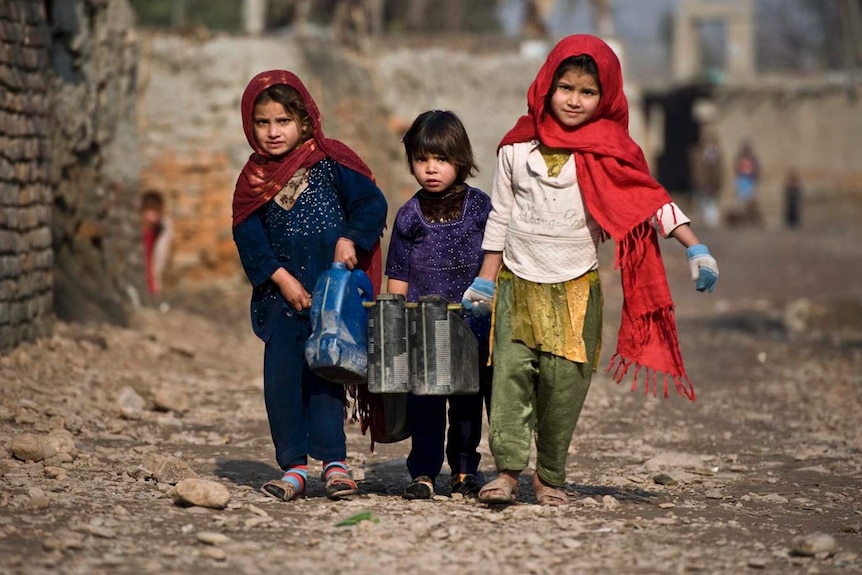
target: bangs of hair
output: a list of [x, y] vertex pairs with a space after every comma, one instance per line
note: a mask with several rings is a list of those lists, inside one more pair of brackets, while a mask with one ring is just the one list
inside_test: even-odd
[[268, 88], [260, 93], [255, 100], [254, 105], [256, 106], [271, 101], [281, 104], [284, 108], [286, 113], [292, 117], [300, 126], [301, 130], [301, 140], [307, 140], [312, 134], [311, 120], [301, 96], [299, 92], [290, 86], [283, 84], [276, 84]]
[[418, 116], [402, 139], [407, 157], [407, 161], [412, 173], [412, 163], [416, 158], [429, 155], [434, 155], [444, 157], [450, 162], [457, 167], [457, 176], [459, 183], [474, 175], [478, 171], [469, 138], [461, 121], [455, 114], [449, 111], [432, 110]]

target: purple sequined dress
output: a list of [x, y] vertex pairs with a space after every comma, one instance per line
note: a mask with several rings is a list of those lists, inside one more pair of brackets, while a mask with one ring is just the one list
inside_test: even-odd
[[[408, 283], [407, 301], [415, 302], [423, 295], [440, 295], [452, 302], [459, 303], [463, 294], [478, 274], [484, 255], [481, 245], [487, 218], [491, 208], [489, 197], [481, 190], [467, 186], [459, 217], [451, 221], [439, 222], [429, 221], [423, 214], [420, 204], [420, 191], [402, 206], [397, 213], [390, 242], [386, 266], [386, 276]], [[487, 340], [490, 328], [489, 316], [475, 317], [465, 313], [465, 318], [479, 341]]]

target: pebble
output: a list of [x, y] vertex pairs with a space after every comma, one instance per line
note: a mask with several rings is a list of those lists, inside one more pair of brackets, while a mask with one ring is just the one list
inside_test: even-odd
[[24, 433], [13, 438], [10, 446], [13, 456], [20, 460], [38, 462], [57, 453], [56, 449], [42, 437], [28, 433]]
[[152, 454], [146, 458], [141, 467], [141, 470], [145, 476], [151, 477], [160, 483], [176, 484], [185, 479], [190, 478], [197, 478], [198, 475], [189, 465], [179, 458], [171, 455]]
[[68, 476], [66, 469], [61, 467], [53, 466], [45, 466], [43, 471], [46, 478], [51, 479], [59, 479], [61, 480], [67, 478]]
[[804, 557], [812, 557], [824, 554], [829, 554], [835, 551], [837, 543], [834, 537], [828, 534], [822, 533], [814, 533], [795, 538], [792, 543], [791, 550], [792, 555]]
[[205, 479], [187, 478], [179, 482], [173, 489], [171, 493], [174, 500], [178, 505], [189, 506], [194, 506], [215, 509], [224, 509], [230, 501], [230, 493], [225, 486], [217, 482]]
[[201, 556], [220, 562], [227, 560], [227, 553], [222, 549], [218, 547], [209, 547], [201, 550]]
[[196, 534], [196, 539], [204, 544], [216, 546], [226, 544], [231, 542], [230, 538], [222, 533], [206, 531], [201, 531]]
[[146, 406], [146, 402], [135, 390], [128, 386], [124, 386], [119, 393], [116, 402], [120, 415], [129, 419], [139, 419]]
[[671, 486], [677, 484], [677, 482], [674, 478], [667, 474], [662, 473], [654, 476], [653, 478], [653, 482], [659, 485]]
[[177, 386], [163, 386], [155, 390], [153, 397], [154, 409], [162, 411], [170, 411], [178, 413], [183, 413], [187, 411], [189, 407], [189, 398], [187, 393]]

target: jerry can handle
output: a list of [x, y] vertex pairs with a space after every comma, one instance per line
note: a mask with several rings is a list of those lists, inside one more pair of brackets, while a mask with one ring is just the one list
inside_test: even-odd
[[352, 276], [360, 293], [361, 297], [363, 301], [363, 305], [367, 307], [367, 302], [372, 302], [373, 305], [374, 295], [373, 286], [370, 279], [365, 272], [359, 269], [354, 269], [352, 272]]
[[[462, 304], [458, 303], [450, 303], [446, 305], [448, 311], [460, 311], [464, 309]], [[406, 302], [403, 306], [408, 309], [418, 308], [419, 303], [415, 302]], [[366, 308], [370, 308], [375, 306], [376, 302], [372, 301], [364, 301], [362, 305]]]

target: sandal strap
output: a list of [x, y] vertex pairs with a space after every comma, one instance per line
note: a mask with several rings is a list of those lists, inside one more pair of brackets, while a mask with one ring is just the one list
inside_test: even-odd
[[348, 473], [340, 472], [332, 472], [325, 478], [327, 487], [335, 485], [349, 485], [351, 489], [357, 489], [357, 484]]

